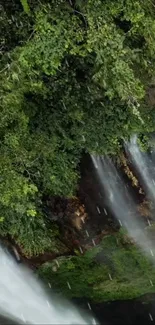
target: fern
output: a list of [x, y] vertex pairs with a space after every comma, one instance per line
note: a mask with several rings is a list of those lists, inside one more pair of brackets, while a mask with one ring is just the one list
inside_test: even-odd
[[20, 0], [23, 7], [24, 12], [28, 14], [30, 13], [30, 8], [27, 0]]

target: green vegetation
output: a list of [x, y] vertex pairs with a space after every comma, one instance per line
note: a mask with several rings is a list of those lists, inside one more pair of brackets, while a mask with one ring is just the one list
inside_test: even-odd
[[147, 95], [150, 84], [154, 88], [155, 34], [155, 14], [153, 1], [109, 0], [68, 1], [64, 0], [23, 0], [19, 1], [3, 0], [1, 9], [0, 50], [0, 107], [0, 222], [0, 235], [11, 235], [29, 255], [38, 254], [48, 249], [55, 250], [58, 234], [53, 224], [48, 224], [42, 209], [42, 198], [46, 195], [71, 196], [75, 193], [79, 176], [78, 165], [83, 152], [94, 152], [115, 154], [121, 146], [122, 139], [129, 137], [134, 132], [141, 134], [155, 130], [155, 110], [148, 106]]
[[[86, 297], [95, 301], [109, 301], [123, 299], [131, 299], [146, 293], [155, 292], [155, 287], [150, 285], [150, 278], [154, 284], [155, 282], [155, 270], [153, 265], [135, 246], [128, 242], [126, 238], [120, 233], [119, 234], [105, 237], [100, 245], [87, 252], [82, 256], [75, 256], [58, 259], [60, 267], [58, 267], [54, 260], [52, 263], [46, 263], [40, 267], [39, 272], [40, 277], [46, 282], [50, 283], [57, 293], [63, 294], [69, 297]], [[68, 281], [72, 290], [69, 290], [67, 283]], [[111, 275], [112, 281], [110, 278]]]
[[28, 0], [21, 0], [22, 5], [25, 12], [25, 13], [29, 14], [30, 10], [29, 5], [27, 1]]

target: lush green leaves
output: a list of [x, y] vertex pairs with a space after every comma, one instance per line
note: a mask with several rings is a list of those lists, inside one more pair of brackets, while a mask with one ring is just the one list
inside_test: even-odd
[[[60, 267], [58, 268], [55, 262], [43, 264], [40, 268], [38, 273], [45, 283], [51, 283], [52, 287], [59, 293], [64, 294], [69, 297], [86, 297], [93, 300], [100, 301], [108, 301], [124, 299], [130, 299], [149, 292], [154, 292], [154, 288], [150, 286], [150, 282], [149, 279], [155, 279], [155, 272], [151, 262], [134, 246], [129, 244], [124, 246], [121, 242], [126, 240], [120, 232], [117, 236], [106, 236], [100, 245], [87, 252], [82, 256], [76, 256], [59, 258], [59, 263]], [[69, 282], [72, 290], [68, 290], [67, 282]]]
[[21, 3], [25, 12], [28, 14], [30, 13], [30, 10], [29, 5], [27, 0], [21, 0]]
[[[1, 91], [0, 96], [0, 187], [1, 193], [0, 202], [1, 214], [5, 221], [0, 224], [0, 232], [10, 234], [26, 248], [25, 221], [32, 231], [32, 237], [39, 238], [42, 232], [44, 239], [47, 233], [45, 218], [41, 211], [42, 196], [46, 194], [51, 195], [70, 196], [75, 193], [78, 177], [78, 165], [83, 151], [103, 153], [116, 153], [121, 146], [122, 140], [134, 133], [144, 133], [154, 131], [155, 117], [154, 109], [150, 109], [145, 97], [146, 89], [154, 82], [155, 38], [154, 8], [152, 2], [121, 0], [117, 1], [111, 0], [97, 0], [79, 1], [69, 2], [64, 0], [39, 2], [34, 0], [27, 1], [23, 0], [16, 5], [7, 0], [2, 9], [2, 30], [0, 35], [2, 42], [0, 70], [1, 75], [0, 84]], [[32, 217], [37, 230], [33, 231]], [[16, 230], [18, 224], [22, 232]], [[42, 250], [38, 243], [38, 251]], [[40, 225], [45, 224], [45, 228]]]

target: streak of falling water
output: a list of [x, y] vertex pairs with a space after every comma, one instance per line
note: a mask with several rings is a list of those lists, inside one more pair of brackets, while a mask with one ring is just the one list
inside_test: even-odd
[[136, 206], [129, 192], [129, 191], [120, 175], [114, 165], [110, 159], [106, 157], [106, 158], [98, 156], [92, 156], [92, 159], [103, 191], [104, 191], [107, 202], [106, 202], [113, 214], [117, 219], [121, 225], [125, 226], [129, 234], [142, 249], [153, 258], [154, 254], [153, 253], [153, 249], [152, 244], [150, 238], [146, 235], [145, 230], [146, 225], [143, 220], [139, 216], [136, 210]]
[[55, 296], [51, 299], [45, 291], [43, 287], [33, 275], [33, 274], [24, 267], [17, 264], [9, 254], [7, 254], [0, 246], [0, 314], [13, 320], [20, 323], [39, 324], [94, 324], [94, 319], [85, 315], [83, 315], [72, 305], [60, 300], [57, 301]]
[[154, 162], [152, 161], [153, 157], [153, 154], [152, 156], [152, 160], [147, 153], [143, 153], [140, 149], [137, 142], [137, 137], [135, 134], [131, 139], [129, 143], [126, 143], [125, 147], [127, 152], [131, 157], [136, 168], [139, 173], [140, 174], [148, 195], [151, 200], [155, 201], [155, 175]]

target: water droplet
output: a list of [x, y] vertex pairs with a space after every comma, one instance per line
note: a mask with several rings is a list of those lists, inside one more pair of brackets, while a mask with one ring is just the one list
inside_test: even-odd
[[151, 279], [150, 282], [151, 286], [153, 286], [153, 283]]
[[68, 287], [71, 291], [71, 287], [69, 282], [67, 282]]
[[83, 251], [80, 245], [79, 247], [79, 251], [80, 249], [81, 254], [83, 254]]
[[66, 58], [66, 64], [68, 68], [69, 66], [69, 64], [67, 59]]
[[16, 248], [14, 247], [13, 246], [13, 250], [15, 254], [17, 261], [20, 261], [20, 257]]
[[83, 217], [81, 217], [81, 221], [82, 221], [84, 225], [85, 221]]
[[51, 288], [51, 284], [49, 282], [48, 284], [49, 288]]
[[101, 214], [101, 212], [98, 206], [96, 207], [99, 214]]
[[150, 220], [148, 219], [147, 218], [148, 225], [151, 226]]
[[89, 234], [87, 230], [85, 231], [87, 236], [88, 238], [89, 236]]
[[150, 320], [153, 321], [153, 318], [151, 314], [149, 313]]
[[92, 241], [92, 242], [95, 247], [96, 245], [96, 244], [93, 238]]
[[120, 226], [122, 226], [122, 223], [120, 219], [119, 220]]
[[66, 111], [66, 104], [65, 106], [64, 102], [62, 102], [64, 108]]
[[49, 301], [47, 300], [46, 299], [47, 306], [50, 307]]
[[112, 282], [112, 278], [110, 272], [109, 274], [109, 278]]
[[60, 267], [58, 260], [56, 259], [55, 261], [58, 267]]
[[89, 302], [87, 302], [88, 308], [91, 310], [92, 309]]
[[154, 255], [154, 254], [152, 250], [150, 248], [150, 252], [153, 257]]
[[87, 86], [88, 91], [91, 92], [89, 86]]

